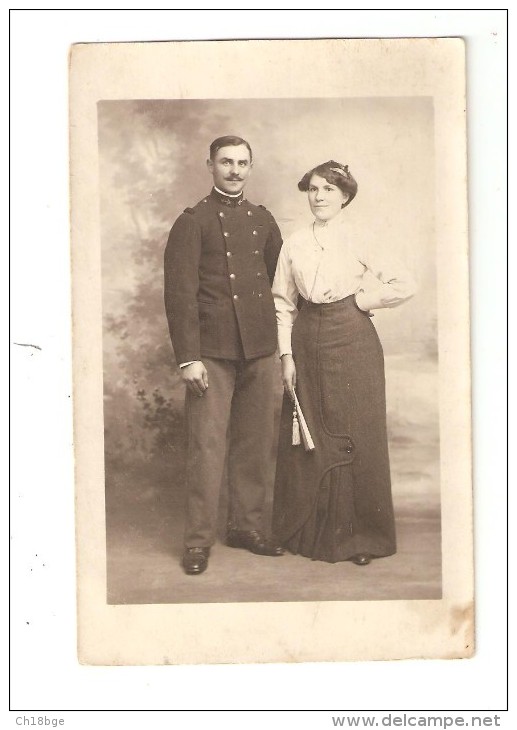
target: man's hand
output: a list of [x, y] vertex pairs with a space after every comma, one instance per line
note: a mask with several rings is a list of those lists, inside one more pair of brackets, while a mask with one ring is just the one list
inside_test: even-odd
[[201, 397], [208, 387], [208, 373], [202, 361], [197, 361], [181, 368], [181, 374], [189, 389], [194, 395]]
[[296, 367], [292, 354], [284, 354], [281, 359], [282, 369], [282, 377], [284, 388], [294, 402], [294, 393], [296, 386]]

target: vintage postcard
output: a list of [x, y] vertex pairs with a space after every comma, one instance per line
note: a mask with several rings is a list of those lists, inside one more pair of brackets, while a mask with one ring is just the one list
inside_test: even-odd
[[462, 39], [406, 39], [324, 40], [77, 44], [70, 52], [71, 211], [73, 282], [73, 344], [78, 572], [78, 655], [84, 664], [107, 665], [328, 661], [471, 657], [474, 631], [465, 63]]

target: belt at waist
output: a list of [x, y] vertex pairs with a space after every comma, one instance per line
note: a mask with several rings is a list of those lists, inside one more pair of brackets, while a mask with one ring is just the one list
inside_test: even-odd
[[368, 312], [359, 308], [356, 302], [355, 294], [352, 294], [342, 299], [330, 302], [312, 302], [299, 295], [298, 302], [298, 310], [305, 306], [312, 308], [330, 308], [336, 306], [342, 306], [347, 304], [356, 308], [360, 312], [370, 317], [375, 316], [370, 312]]

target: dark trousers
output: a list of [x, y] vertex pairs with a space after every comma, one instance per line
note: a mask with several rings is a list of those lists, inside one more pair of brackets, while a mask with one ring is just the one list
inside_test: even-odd
[[187, 512], [185, 543], [186, 547], [206, 547], [215, 543], [219, 496], [223, 477], [227, 445], [228, 451], [229, 522], [239, 530], [260, 530], [262, 526], [262, 514], [266, 490], [271, 472], [269, 461], [272, 457], [274, 417], [274, 355], [249, 361], [234, 361], [202, 358], [208, 373], [208, 388], [201, 398], [186, 390], [186, 420], [188, 432], [187, 471]]

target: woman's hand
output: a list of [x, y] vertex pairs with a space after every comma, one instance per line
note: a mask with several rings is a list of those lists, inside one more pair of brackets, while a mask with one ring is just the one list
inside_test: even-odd
[[282, 367], [282, 377], [284, 388], [294, 402], [296, 383], [296, 367], [292, 354], [284, 354], [281, 359]]

